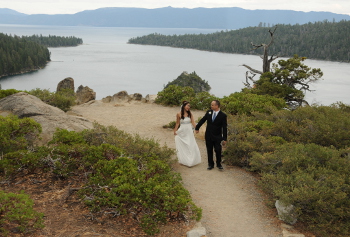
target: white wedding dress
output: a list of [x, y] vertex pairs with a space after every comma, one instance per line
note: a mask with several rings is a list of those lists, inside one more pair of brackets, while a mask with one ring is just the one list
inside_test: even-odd
[[201, 157], [199, 149], [195, 139], [194, 134], [192, 128], [191, 120], [189, 117], [185, 117], [185, 118], [180, 120], [180, 128], [176, 131], [177, 135], [175, 137], [175, 142], [178, 160], [180, 164], [182, 164], [186, 166], [191, 167], [200, 163], [201, 163]]

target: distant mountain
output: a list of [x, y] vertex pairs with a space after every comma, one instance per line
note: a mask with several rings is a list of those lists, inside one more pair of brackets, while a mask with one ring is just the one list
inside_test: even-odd
[[326, 12], [306, 12], [287, 10], [246, 10], [238, 7], [228, 8], [193, 8], [195, 9], [166, 7], [166, 8], [149, 9], [139, 8], [103, 8], [79, 12], [75, 14], [59, 14], [53, 15], [39, 14], [27, 15], [8, 9], [0, 8], [0, 24], [17, 24], [40, 25], [84, 26], [119, 27], [138, 27], [161, 28], [202, 28], [225, 29], [238, 29], [261, 24], [268, 26], [278, 24], [303, 24], [311, 22], [325, 21], [338, 22], [342, 20], [350, 20], [349, 15]]
[[0, 8], [0, 15], [12, 15], [23, 16], [27, 14], [17, 12], [17, 11], [11, 9], [5, 8]]

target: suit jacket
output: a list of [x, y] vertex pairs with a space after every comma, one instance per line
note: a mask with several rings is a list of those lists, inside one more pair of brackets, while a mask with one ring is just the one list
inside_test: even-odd
[[205, 134], [205, 138], [206, 140], [219, 141], [227, 141], [227, 115], [223, 112], [220, 110], [216, 117], [214, 121], [212, 121], [213, 111], [214, 110], [208, 110], [201, 120], [200, 120], [196, 126], [195, 130], [199, 130], [200, 127], [206, 122], [207, 122], [207, 126]]

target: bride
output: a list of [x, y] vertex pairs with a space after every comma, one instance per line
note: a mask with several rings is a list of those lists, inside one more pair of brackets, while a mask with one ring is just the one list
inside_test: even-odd
[[201, 157], [199, 149], [194, 136], [193, 129], [195, 126], [194, 118], [190, 110], [190, 105], [188, 101], [183, 101], [180, 112], [176, 116], [176, 124], [174, 130], [176, 150], [177, 150], [177, 156], [180, 164], [182, 164], [186, 166], [191, 167], [200, 163], [201, 163]]

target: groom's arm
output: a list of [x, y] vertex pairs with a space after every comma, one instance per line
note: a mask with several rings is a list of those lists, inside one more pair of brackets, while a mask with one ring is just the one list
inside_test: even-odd
[[198, 133], [198, 132], [200, 128], [205, 122], [207, 119], [207, 112], [198, 123], [195, 128], [196, 132]]
[[223, 133], [223, 141], [225, 141], [226, 143], [227, 139], [227, 115], [225, 114], [223, 121], [222, 129]]

